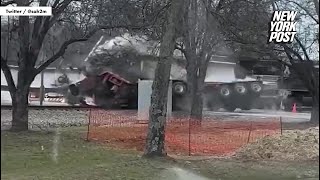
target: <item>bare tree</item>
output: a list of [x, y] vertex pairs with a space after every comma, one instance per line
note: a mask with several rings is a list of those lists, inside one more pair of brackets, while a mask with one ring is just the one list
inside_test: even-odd
[[[319, 9], [319, 1], [317, 0], [301, 2], [297, 1], [293, 1], [287, 0], [288, 4], [291, 4], [291, 9], [296, 11], [305, 16], [305, 18], [312, 20], [309, 26], [298, 32], [293, 45], [281, 44], [279, 45], [282, 47], [290, 62], [289, 67], [298, 74], [299, 77], [311, 94], [312, 96], [313, 103], [310, 122], [314, 124], [319, 124], [319, 71], [315, 70], [314, 63], [315, 59], [319, 59]], [[314, 57], [315, 52], [318, 56]], [[281, 8], [281, 6], [276, 6]], [[278, 5], [279, 3], [275, 4]]]
[[145, 151], [144, 155], [147, 157], [160, 156], [165, 156], [165, 132], [167, 109], [167, 102], [169, 82], [171, 67], [171, 62], [173, 57], [173, 53], [175, 49], [176, 40], [178, 36], [179, 32], [179, 25], [181, 22], [180, 13], [182, 12], [183, 0], [173, 0], [170, 5], [166, 24], [165, 29], [160, 47], [160, 55], [158, 63], [155, 72], [155, 76], [152, 87], [151, 104], [149, 116], [148, 132], [147, 135]]
[[[286, 55], [289, 60], [289, 64], [287, 64], [298, 76], [310, 93], [312, 97], [313, 102], [310, 122], [314, 124], [319, 124], [319, 73], [315, 67], [314, 61], [320, 57], [318, 55], [319, 51], [319, 1], [316, 0], [312, 1], [305, 1], [283, 0], [273, 4], [273, 9], [276, 10], [288, 9], [299, 12], [300, 16], [298, 19], [298, 23], [304, 23], [300, 21], [310, 20], [307, 25], [307, 27], [302, 27], [295, 37], [295, 42], [291, 45], [285, 44], [283, 43], [279, 45]], [[318, 51], [317, 55], [315, 56], [315, 51]], [[286, 6], [281, 6], [284, 2]]]
[[213, 17], [208, 10], [209, 2], [211, 1], [205, 0], [190, 0], [185, 2], [186, 6], [185, 14], [184, 19], [184, 30], [183, 43], [182, 47], [178, 47], [184, 54], [186, 58], [187, 62], [186, 68], [187, 72], [188, 93], [190, 94], [191, 110], [190, 115], [192, 119], [202, 120], [203, 102], [203, 93], [205, 85], [204, 82], [206, 76], [207, 68], [208, 64], [211, 59], [214, 52], [215, 47], [218, 42], [218, 36], [219, 32], [213, 19]]
[[[313, 98], [313, 108], [311, 116], [311, 123], [319, 123], [319, 100], [319, 75], [314, 66], [314, 60], [319, 58], [314, 51], [318, 51], [319, 45], [319, 33], [318, 26], [319, 24], [317, 2], [309, 0], [307, 1], [283, 0], [273, 1], [261, 1], [253, 3], [250, 1], [221, 0], [224, 10], [219, 13], [212, 11], [212, 12], [219, 20], [219, 24], [225, 29], [224, 34], [229, 45], [237, 52], [244, 54], [251, 54], [258, 60], [262, 57], [272, 58], [289, 67], [300, 76], [299, 77], [311, 94]], [[269, 33], [268, 31], [269, 27], [267, 22], [271, 20], [272, 12], [276, 10], [291, 10], [299, 12], [296, 18], [300, 24], [308, 22], [309, 25], [297, 32], [294, 43], [290, 44], [279, 44], [267, 43]], [[305, 37], [308, 36], [309, 40], [302, 41], [303, 37]], [[313, 54], [313, 58], [309, 57]], [[283, 58], [285, 56], [288, 58]]]

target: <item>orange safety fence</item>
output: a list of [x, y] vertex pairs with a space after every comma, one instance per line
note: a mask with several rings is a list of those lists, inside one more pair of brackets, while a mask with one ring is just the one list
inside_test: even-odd
[[[174, 116], [166, 122], [165, 137], [166, 150], [169, 154], [190, 155], [226, 155], [234, 153], [237, 150], [247, 144], [255, 141], [260, 138], [281, 133], [281, 122], [280, 118], [267, 118], [255, 117], [254, 120], [236, 120], [232, 118], [225, 118], [217, 120], [213, 117], [205, 117], [201, 122], [199, 121], [181, 117]], [[116, 111], [90, 110], [87, 139], [91, 141], [96, 141], [105, 143], [113, 147], [129, 149], [135, 149], [139, 151], [143, 151], [145, 145], [148, 125], [147, 121], [138, 121], [136, 112], [130, 111]]]

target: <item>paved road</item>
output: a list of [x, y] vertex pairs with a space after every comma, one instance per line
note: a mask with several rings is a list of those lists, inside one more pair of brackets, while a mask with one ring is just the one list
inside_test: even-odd
[[[69, 106], [67, 103], [55, 102], [43, 102], [43, 106]], [[29, 105], [34, 106], [40, 106], [40, 102], [38, 101], [31, 101], [29, 104]], [[9, 102], [2, 102], [1, 105], [7, 106], [9, 105], [13, 105]]]
[[257, 117], [257, 120], [262, 120], [265, 118], [279, 118], [281, 117], [283, 122], [306, 122], [310, 120], [311, 114], [310, 112], [302, 112], [296, 113], [279, 111], [265, 110], [253, 110], [245, 111], [239, 110], [241, 111], [230, 112], [226, 112], [218, 111], [220, 112], [206, 111], [204, 113], [205, 115], [214, 116], [220, 116], [237, 117], [241, 119], [250, 117], [250, 119]]
[[[255, 109], [254, 109], [246, 111], [242, 110], [236, 110], [235, 112], [213, 111], [204, 111], [204, 115], [219, 117], [225, 117], [232, 118], [232, 120], [239, 119], [241, 120], [246, 119], [255, 120], [253, 119], [259, 120], [263, 120], [266, 118], [279, 118], [281, 117], [283, 122], [306, 122], [310, 120], [311, 114], [310, 112], [302, 112], [296, 113], [279, 111], [267, 110]], [[59, 106], [69, 106], [65, 103], [61, 103], [45, 102], [44, 105]], [[32, 102], [31, 105], [38, 105], [38, 103], [36, 102]], [[4, 104], [6, 103], [1, 103]]]

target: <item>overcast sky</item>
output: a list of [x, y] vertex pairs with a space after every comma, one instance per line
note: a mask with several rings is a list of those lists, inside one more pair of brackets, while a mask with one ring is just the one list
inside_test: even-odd
[[[300, 20], [297, 21], [297, 32], [302, 42], [306, 44], [307, 47], [311, 46], [310, 47], [309, 49], [310, 57], [311, 58], [315, 60], [319, 60], [319, 45], [317, 40], [314, 44], [313, 41], [316, 38], [315, 35], [318, 31], [319, 33], [319, 27], [315, 23], [315, 22], [311, 17], [307, 16], [302, 16]], [[285, 5], [285, 7], [282, 6], [281, 3], [278, 3], [280, 10], [290, 10], [290, 8], [294, 7], [289, 7]], [[1, 23], [6, 23], [8, 18], [7, 16], [1, 16]], [[306, 0], [294, 0], [297, 2], [302, 3], [302, 4], [306, 2]], [[34, 2], [29, 6], [38, 6], [38, 2]], [[53, 0], [49, 0], [49, 3], [53, 3], [55, 1]], [[300, 9], [300, 13], [304, 13], [304, 11]], [[79, 1], [75, 4], [79, 5]], [[314, 9], [310, 10], [314, 12]], [[12, 6], [16, 6], [14, 5], [9, 5]], [[297, 7], [295, 4], [294, 6]]]

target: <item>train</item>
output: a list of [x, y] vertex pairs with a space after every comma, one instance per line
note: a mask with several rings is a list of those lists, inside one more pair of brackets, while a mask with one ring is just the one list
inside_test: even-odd
[[[69, 84], [69, 90], [71, 94], [81, 100], [82, 105], [98, 106], [104, 108], [137, 108], [138, 104], [138, 84], [139, 80], [153, 80], [159, 56], [159, 42], [151, 40], [144, 36], [126, 34], [113, 38], [106, 39], [102, 36], [83, 63], [81, 68], [85, 78], [75, 83]], [[229, 111], [233, 111], [237, 108], [248, 110], [252, 108], [252, 105], [260, 96], [264, 86], [264, 82], [258, 79], [247, 76], [242, 72], [237, 63], [228, 61], [229, 56], [221, 56], [215, 55], [210, 61], [207, 70], [204, 93], [205, 99], [205, 106], [212, 109], [216, 109], [223, 108]], [[172, 62], [172, 66], [170, 76], [172, 83], [172, 88], [173, 110], [184, 110], [188, 103], [188, 89], [186, 75], [187, 73], [185, 68], [186, 62], [183, 55], [179, 50], [175, 50]]]
[[[269, 59], [262, 60], [252, 59], [241, 60], [240, 63], [241, 67], [245, 68], [246, 70], [251, 71], [249, 76], [259, 77], [261, 80], [271, 82], [265, 85], [262, 93], [259, 100], [261, 101], [260, 105], [268, 108], [272, 105], [274, 110], [292, 111], [294, 104], [296, 105], [296, 109], [300, 111], [309, 110], [312, 108], [313, 104], [312, 95], [306, 87], [305, 83], [302, 82], [301, 78], [294, 70], [282, 63], [277, 60]], [[319, 61], [304, 61], [300, 62], [295, 62], [297, 65], [301, 63], [301, 67], [305, 66], [304, 62], [305, 63], [312, 63], [315, 71], [319, 74]]]
[[[279, 94], [281, 95], [282, 101], [282, 106], [281, 108], [285, 111], [291, 111], [295, 103], [296, 107], [296, 108], [300, 110], [309, 109], [313, 106], [313, 99], [312, 95], [308, 89], [307, 90], [306, 86], [299, 77], [293, 70], [289, 74], [278, 80]], [[315, 63], [313, 63], [313, 65], [317, 73], [319, 79], [319, 64]], [[302, 63], [310, 63], [308, 62], [301, 62], [301, 66], [302, 65], [304, 65]]]

